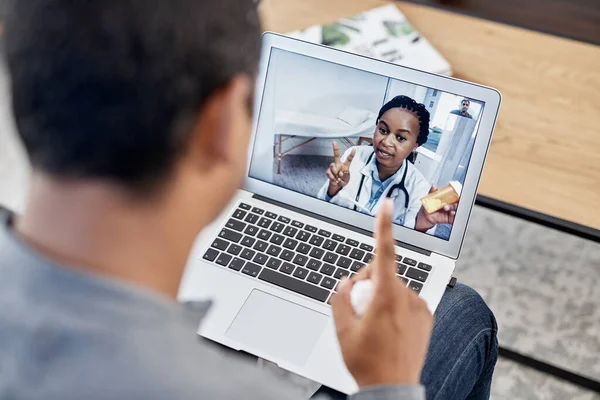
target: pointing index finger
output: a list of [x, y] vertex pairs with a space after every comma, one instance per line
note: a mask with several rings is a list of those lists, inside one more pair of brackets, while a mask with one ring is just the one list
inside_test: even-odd
[[376, 224], [376, 261], [374, 267], [376, 267], [376, 274], [381, 282], [386, 282], [395, 277], [396, 264], [395, 261], [395, 243], [392, 230], [392, 203], [390, 199], [386, 199], [380, 209]]
[[334, 141], [332, 144], [333, 147], [334, 159], [335, 164], [339, 164], [341, 163], [340, 158], [340, 152], [338, 144]]

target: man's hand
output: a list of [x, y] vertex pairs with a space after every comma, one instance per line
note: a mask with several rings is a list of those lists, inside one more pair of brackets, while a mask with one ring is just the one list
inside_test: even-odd
[[341, 162], [340, 157], [340, 151], [337, 142], [333, 142], [334, 163], [330, 164], [326, 174], [330, 181], [327, 194], [328, 193], [329, 197], [334, 197], [342, 188], [348, 184], [350, 177], [349, 168], [356, 153], [356, 149], [353, 150], [344, 162]]
[[[427, 351], [433, 318], [426, 305], [415, 293], [404, 285], [397, 277], [391, 219], [392, 215], [392, 202], [388, 199], [381, 208], [376, 224], [376, 237], [377, 243], [376, 256], [370, 265], [363, 269], [357, 277], [341, 282], [337, 295], [332, 300], [333, 313], [338, 337], [345, 362], [360, 388], [376, 385], [397, 384], [419, 384], [421, 372]], [[350, 302], [350, 293], [354, 283], [362, 279], [372, 279], [374, 287], [373, 295], [362, 317], [357, 317]]]
[[[431, 214], [427, 213], [424, 207], [421, 207], [416, 217], [415, 230], [422, 232], [424, 232], [439, 224], [453, 224], [454, 222], [458, 202], [452, 204], [446, 205], [441, 209]], [[433, 185], [428, 193], [434, 192], [438, 189], [436, 185]]]

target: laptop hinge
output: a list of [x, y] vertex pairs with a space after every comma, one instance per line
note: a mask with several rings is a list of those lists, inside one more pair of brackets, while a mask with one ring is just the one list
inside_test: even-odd
[[[372, 237], [373, 232], [332, 219], [321, 215], [274, 200], [257, 194], [253, 194], [253, 198], [268, 203], [305, 215], [342, 228], [350, 230], [362, 235]], [[396, 240], [396, 245], [403, 248], [422, 254], [426, 256], [431, 256], [432, 252], [406, 243], [402, 242]]]

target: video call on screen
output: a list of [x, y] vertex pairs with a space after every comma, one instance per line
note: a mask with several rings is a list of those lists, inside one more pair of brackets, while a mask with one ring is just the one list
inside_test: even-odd
[[[477, 100], [287, 51], [273, 48], [270, 56], [250, 168], [251, 177], [368, 215], [376, 215], [380, 204], [388, 197], [394, 202], [393, 223], [447, 240], [453, 228], [450, 214], [460, 202], [460, 191], [465, 178], [484, 104]], [[339, 158], [335, 158], [335, 148], [339, 149]]]

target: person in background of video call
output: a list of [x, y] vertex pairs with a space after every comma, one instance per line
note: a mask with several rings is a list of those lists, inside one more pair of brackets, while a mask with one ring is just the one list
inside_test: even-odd
[[470, 100], [465, 98], [461, 101], [461, 108], [460, 110], [458, 109], [451, 111], [450, 115], [451, 114], [462, 116], [467, 118], [472, 119], [472, 115], [468, 113], [468, 111], [470, 104]]
[[423, 232], [427, 231], [439, 224], [453, 224], [457, 203], [449, 205], [434, 213], [428, 214], [422, 206], [421, 199], [438, 188], [431, 185], [419, 170], [409, 160], [415, 150], [426, 142], [428, 137], [430, 116], [424, 105], [404, 95], [395, 97], [383, 106], [379, 112], [373, 139], [373, 146], [355, 146], [348, 149], [341, 158], [337, 143], [333, 142], [334, 161], [327, 170], [328, 181], [324, 184], [316, 197], [332, 203], [372, 215], [376, 215], [385, 198], [392, 198], [394, 206], [393, 222]]

